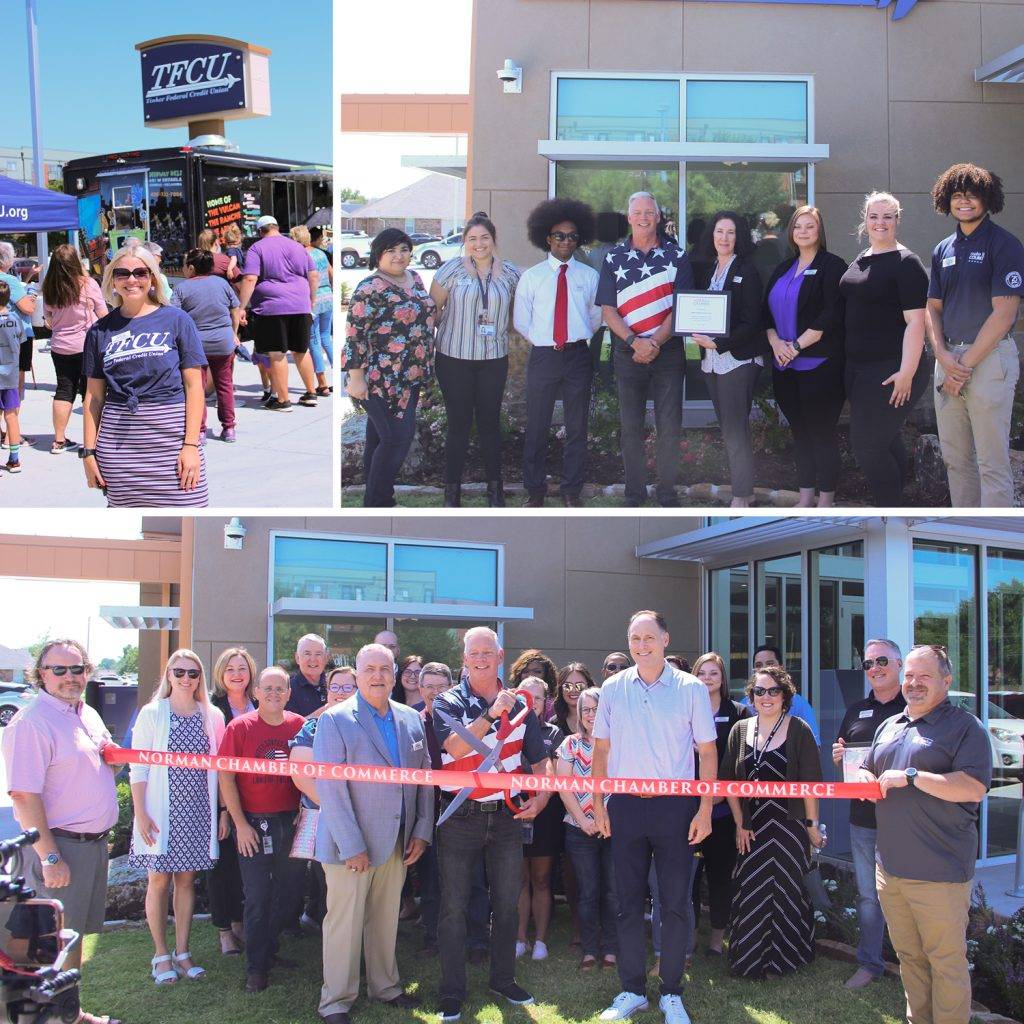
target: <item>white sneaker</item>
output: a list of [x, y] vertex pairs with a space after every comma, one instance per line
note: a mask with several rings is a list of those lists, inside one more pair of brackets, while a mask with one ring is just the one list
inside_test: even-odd
[[517, 941], [516, 946], [516, 958], [521, 958], [529, 951], [529, 945], [525, 942]]
[[683, 1005], [681, 997], [677, 995], [663, 995], [659, 1002], [659, 1008], [664, 1015], [665, 1024], [691, 1024], [690, 1019]]
[[548, 950], [546, 945], [543, 941], [537, 940], [534, 945], [532, 953], [532, 959], [536, 961], [545, 960], [548, 956]]
[[623, 990], [617, 995], [610, 1006], [600, 1014], [600, 1021], [617, 1021], [629, 1018], [633, 1013], [648, 1009], [648, 1001], [645, 996]]

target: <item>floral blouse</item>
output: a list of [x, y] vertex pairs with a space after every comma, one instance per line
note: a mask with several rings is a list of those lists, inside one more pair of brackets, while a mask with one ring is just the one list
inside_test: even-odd
[[393, 412], [401, 413], [408, 405], [412, 388], [425, 382], [430, 376], [435, 305], [418, 274], [412, 271], [413, 289], [411, 293], [375, 274], [361, 281], [353, 293], [348, 312], [345, 344], [341, 353], [341, 370], [362, 369], [366, 371], [366, 379], [369, 392], [385, 400]]

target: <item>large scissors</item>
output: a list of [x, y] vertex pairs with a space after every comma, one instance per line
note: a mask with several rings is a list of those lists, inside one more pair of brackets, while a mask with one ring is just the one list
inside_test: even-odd
[[[525, 691], [514, 691], [517, 695], [522, 697], [526, 707], [511, 721], [506, 711], [500, 716], [496, 744], [491, 748], [459, 721], [440, 708], [435, 706], [433, 713], [439, 716], [444, 724], [472, 749], [484, 757], [476, 772], [480, 773], [493, 772], [501, 773], [505, 770], [499, 763], [504, 740], [523, 722], [532, 709], [532, 695]], [[438, 818], [437, 825], [443, 824], [465, 801], [472, 791], [472, 786], [460, 790]], [[518, 814], [519, 808], [507, 791], [503, 791], [504, 801], [513, 814]]]

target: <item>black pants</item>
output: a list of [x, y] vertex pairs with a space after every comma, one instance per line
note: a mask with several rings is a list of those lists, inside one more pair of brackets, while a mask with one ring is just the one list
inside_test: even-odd
[[[420, 906], [425, 944], [437, 945], [438, 922], [440, 907], [440, 881], [436, 843], [430, 843], [417, 863], [420, 877]], [[490, 939], [490, 907], [483, 856], [481, 854], [474, 870], [466, 920], [466, 949], [488, 951]]]
[[461, 483], [473, 423], [476, 422], [478, 443], [484, 465], [486, 482], [502, 480], [502, 439], [500, 425], [500, 412], [508, 371], [508, 357], [484, 360], [470, 360], [455, 358], [439, 352], [435, 356], [435, 372], [445, 402], [447, 422], [446, 451], [446, 484]]
[[891, 384], [883, 386], [881, 382], [899, 370], [900, 358], [878, 362], [848, 362], [845, 371], [846, 393], [850, 402], [850, 440], [857, 463], [869, 483], [875, 507], [893, 507], [902, 505], [902, 492], [908, 476], [909, 461], [900, 433], [911, 410], [920, 398], [931, 379], [931, 363], [923, 356], [913, 379], [910, 400], [897, 408], [889, 404], [893, 389]]
[[648, 396], [653, 402], [656, 428], [655, 455], [657, 474], [657, 496], [662, 505], [678, 505], [675, 486], [678, 475], [685, 355], [681, 340], [669, 340], [653, 362], [646, 364], [634, 363], [630, 348], [617, 338], [613, 342], [613, 356], [620, 411], [621, 444], [623, 457], [626, 501], [632, 504], [642, 504], [647, 496], [647, 477], [644, 450], [644, 423]]
[[712, 818], [712, 832], [700, 845], [699, 849], [702, 855], [698, 860], [693, 886], [694, 921], [700, 921], [700, 881], [702, 873], [706, 876], [708, 884], [711, 928], [724, 930], [728, 924], [732, 900], [732, 875], [737, 857], [735, 824], [730, 813], [718, 818]]
[[364, 454], [364, 478], [365, 482], [364, 507], [393, 507], [396, 503], [394, 495], [394, 484], [414, 439], [419, 388], [414, 387], [408, 404], [402, 413], [393, 412], [384, 399], [371, 394], [364, 404], [368, 416]]
[[530, 352], [526, 374], [526, 424], [523, 460], [523, 486], [531, 496], [546, 492], [546, 456], [554, 405], [560, 391], [563, 399], [565, 434], [561, 491], [563, 496], [579, 497], [582, 489], [587, 448], [587, 430], [593, 366], [587, 343], [576, 343], [558, 351], [552, 347], [535, 347]]
[[[289, 856], [294, 835], [294, 811], [261, 816], [246, 815], [249, 822], [256, 830], [259, 845], [257, 853], [250, 857], [239, 854], [239, 863], [245, 896], [244, 927], [248, 971], [252, 973], [268, 973], [278, 949], [280, 932], [297, 918], [304, 894], [304, 861]], [[264, 853], [263, 836], [270, 836], [273, 852]], [[265, 831], [260, 825], [263, 821], [269, 826]]]
[[244, 897], [235, 837], [233, 830], [228, 838], [220, 842], [220, 856], [208, 874], [207, 888], [212, 922], [215, 927], [221, 930], [230, 929], [232, 922], [243, 920]]
[[653, 856], [661, 903], [662, 927], [660, 974], [662, 995], [679, 995], [690, 936], [691, 871], [693, 851], [687, 840], [689, 826], [698, 805], [697, 797], [657, 797], [649, 799], [616, 794], [608, 800], [615, 881], [619, 905], [618, 926], [619, 957], [617, 962], [623, 991], [646, 995], [646, 936], [644, 916], [648, 874]]
[[837, 424], [845, 399], [844, 372], [842, 360], [834, 355], [816, 368], [808, 370], [780, 370], [774, 366], [772, 373], [774, 394], [779, 407], [789, 424], [793, 435], [798, 487], [834, 493], [837, 485], [840, 463]]

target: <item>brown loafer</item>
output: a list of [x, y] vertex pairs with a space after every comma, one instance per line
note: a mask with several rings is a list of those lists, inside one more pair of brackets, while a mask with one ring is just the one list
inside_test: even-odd
[[413, 1009], [421, 1006], [421, 1000], [414, 996], [403, 992], [391, 999], [381, 1001], [386, 1005], [398, 1009]]
[[350, 1024], [349, 1014], [346, 1012], [340, 1011], [325, 1015], [318, 1015], [325, 1024]]
[[603, 959], [601, 965], [603, 970], [614, 970], [617, 966], [617, 962], [614, 956], [610, 955], [606, 955]]
[[591, 955], [585, 955], [580, 962], [579, 967], [579, 972], [587, 972], [595, 970], [598, 963], [597, 958]]
[[247, 974], [243, 989], [247, 993], [254, 994], [266, 990], [269, 984], [268, 977], [265, 973], [253, 972]]

